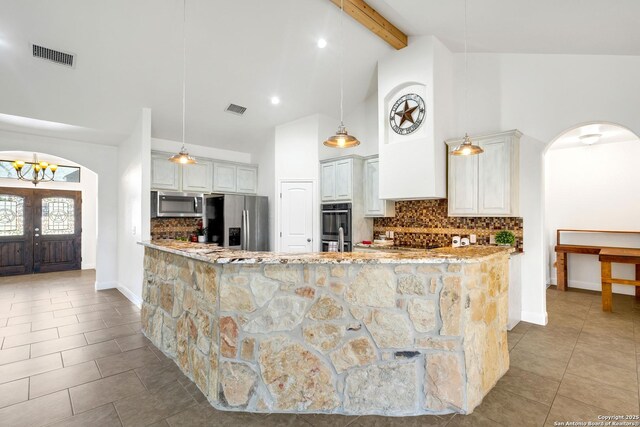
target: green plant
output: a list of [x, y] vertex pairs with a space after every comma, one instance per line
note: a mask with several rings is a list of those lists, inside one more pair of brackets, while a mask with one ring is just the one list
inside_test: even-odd
[[507, 245], [512, 246], [515, 242], [515, 236], [511, 231], [503, 230], [498, 232], [495, 236], [495, 240], [496, 244], [501, 245]]

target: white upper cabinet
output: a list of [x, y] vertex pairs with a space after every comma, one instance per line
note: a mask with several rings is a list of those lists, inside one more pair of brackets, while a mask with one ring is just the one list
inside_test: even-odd
[[461, 142], [460, 140], [452, 141], [447, 141], [449, 149], [448, 159], [449, 163], [448, 182], [448, 204], [450, 216], [519, 216], [519, 142], [521, 134], [518, 130], [492, 135], [471, 138], [476, 144], [483, 148], [484, 152], [474, 156], [454, 156], [450, 154], [450, 150]]
[[182, 170], [182, 187], [183, 191], [187, 192], [210, 193], [211, 189], [212, 163], [208, 161], [204, 161], [198, 160], [198, 163], [191, 165], [183, 165]]
[[151, 189], [158, 189], [180, 191], [181, 189], [181, 182], [180, 165], [173, 163], [168, 160], [168, 155], [159, 153], [151, 155]]
[[321, 163], [321, 198], [323, 202], [332, 201], [351, 201], [353, 197], [353, 158], [345, 158]]
[[364, 181], [363, 185], [364, 191], [364, 215], [367, 217], [384, 217], [395, 216], [395, 202], [383, 200], [379, 198], [379, 159], [376, 157], [365, 160], [364, 169]]
[[257, 167], [251, 166], [237, 166], [236, 173], [236, 192], [241, 193], [253, 194], [257, 193]]
[[236, 192], [237, 188], [236, 176], [237, 166], [233, 164], [215, 162], [213, 166], [214, 173], [213, 180], [213, 192]]

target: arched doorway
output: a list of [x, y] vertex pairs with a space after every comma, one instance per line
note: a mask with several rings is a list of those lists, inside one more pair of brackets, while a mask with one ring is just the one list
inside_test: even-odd
[[[544, 155], [545, 169], [545, 226], [547, 283], [557, 284], [556, 255], [554, 249], [556, 242], [556, 229], [620, 231], [640, 231], [640, 215], [640, 171], [637, 161], [640, 156], [640, 138], [631, 130], [618, 124], [607, 122], [589, 122], [576, 125], [562, 132], [547, 145]], [[601, 291], [600, 264], [593, 256], [569, 254], [568, 273], [570, 287]], [[563, 234], [563, 243], [571, 244], [628, 247], [640, 247], [640, 235], [601, 233], [578, 233], [568, 232]], [[632, 278], [636, 275], [633, 265], [613, 264], [614, 276]], [[614, 293], [635, 294], [633, 286], [614, 285]]]
[[[0, 194], [4, 199], [3, 205], [11, 221], [6, 224], [6, 230], [0, 230], [4, 243], [4, 258], [0, 264], [7, 264], [4, 268], [0, 265], [0, 274], [17, 274], [75, 269], [91, 270], [96, 268], [98, 175], [90, 169], [67, 159], [44, 153], [36, 153], [21, 151], [0, 151], [0, 160], [16, 160], [31, 161], [35, 153], [39, 160], [54, 164], [77, 167], [78, 180], [69, 179], [65, 181], [43, 182], [35, 186], [31, 182], [8, 178], [0, 178]], [[7, 176], [4, 167], [2, 176]], [[77, 246], [77, 253], [73, 253]], [[8, 243], [15, 241], [13, 245]]]

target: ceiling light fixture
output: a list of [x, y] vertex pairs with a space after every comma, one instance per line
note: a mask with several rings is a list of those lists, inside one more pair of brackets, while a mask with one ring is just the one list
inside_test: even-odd
[[[465, 127], [468, 126], [468, 66], [467, 32], [467, 0], [464, 0], [464, 40], [465, 82], [464, 105], [464, 115]], [[481, 147], [474, 145], [471, 139], [466, 132], [462, 143], [456, 147], [451, 152], [452, 155], [461, 155], [465, 156], [483, 153], [483, 149]]]
[[323, 38], [319, 38], [317, 42], [317, 47], [321, 49], [324, 49], [327, 45], [327, 41]]
[[280, 98], [276, 96], [272, 96], [274, 97], [271, 97], [271, 103], [274, 105], [278, 105], [280, 102]]
[[186, 102], [186, 0], [183, 0], [183, 64], [182, 99], [182, 147], [179, 153], [171, 156], [168, 160], [174, 163], [185, 164], [195, 164], [197, 163], [195, 159], [189, 155], [185, 145], [185, 134]]
[[[19, 160], [14, 161], [12, 165], [16, 171], [19, 180], [28, 181], [37, 186], [38, 183], [43, 182], [53, 181], [58, 167], [56, 164], [50, 164], [44, 161], [38, 161], [36, 153], [33, 153], [33, 162], [27, 162]], [[51, 173], [47, 175], [47, 169]]]
[[588, 145], [592, 145], [600, 141], [600, 139], [602, 136], [602, 134], [596, 133], [592, 134], [588, 134], [582, 135], [578, 137], [580, 141], [584, 144]]
[[343, 116], [344, 80], [343, 72], [344, 36], [343, 23], [344, 11], [343, 4], [345, 0], [341, 0], [340, 33], [341, 40], [340, 45], [340, 56], [339, 60], [340, 68], [340, 124], [335, 134], [322, 143], [326, 146], [334, 148], [347, 148], [354, 147], [360, 144], [359, 140], [353, 136], [349, 135], [343, 123]]

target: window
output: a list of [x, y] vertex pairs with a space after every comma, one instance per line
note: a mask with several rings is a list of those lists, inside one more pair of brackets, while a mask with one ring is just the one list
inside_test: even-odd
[[74, 234], [75, 230], [74, 203], [74, 199], [70, 198], [53, 197], [42, 199], [42, 235], [55, 235]]
[[24, 233], [24, 198], [19, 196], [0, 194], [0, 236], [22, 236]]

